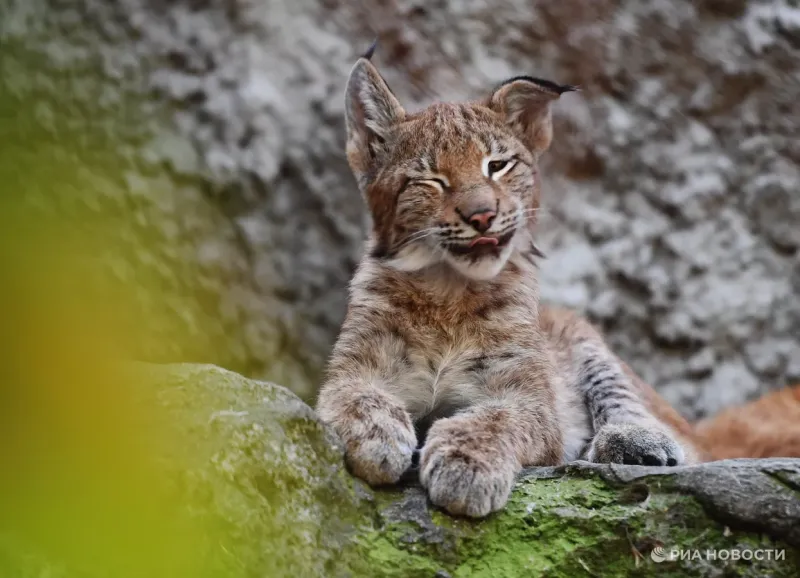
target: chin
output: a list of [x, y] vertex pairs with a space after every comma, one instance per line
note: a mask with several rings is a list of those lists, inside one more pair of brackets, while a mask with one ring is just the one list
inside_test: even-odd
[[424, 270], [445, 272], [449, 270], [468, 280], [479, 281], [484, 281], [493, 279], [501, 272], [507, 263], [514, 249], [510, 236], [499, 246], [481, 246], [472, 248], [462, 247], [451, 250], [445, 250], [429, 247], [423, 244], [416, 244], [403, 248], [387, 262], [390, 267], [398, 271], [411, 273]]
[[496, 252], [478, 255], [464, 255], [448, 254], [445, 259], [450, 266], [461, 275], [471, 280], [484, 281], [492, 279], [498, 275], [504, 268], [514, 248], [510, 244], [503, 247]]

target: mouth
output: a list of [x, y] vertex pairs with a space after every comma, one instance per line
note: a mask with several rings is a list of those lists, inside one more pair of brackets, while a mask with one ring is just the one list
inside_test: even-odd
[[460, 256], [468, 256], [478, 258], [490, 256], [499, 257], [504, 248], [509, 244], [514, 235], [515, 231], [513, 230], [498, 236], [488, 235], [476, 237], [465, 243], [452, 243], [447, 245], [447, 250], [452, 254]]

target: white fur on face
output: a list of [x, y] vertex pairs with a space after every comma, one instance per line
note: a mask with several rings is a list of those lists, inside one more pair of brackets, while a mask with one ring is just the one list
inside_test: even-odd
[[506, 264], [514, 248], [512, 242], [503, 248], [499, 256], [487, 256], [474, 260], [467, 256], [461, 257], [447, 253], [445, 259], [449, 265], [459, 273], [469, 279], [476, 280], [488, 280], [497, 276]]
[[464, 277], [474, 280], [488, 280], [497, 276], [504, 267], [514, 249], [513, 239], [501, 252], [499, 256], [487, 256], [474, 260], [467, 256], [458, 256], [442, 250], [433, 248], [422, 243], [414, 243], [400, 250], [395, 257], [389, 260], [386, 264], [396, 270], [406, 272], [413, 272], [436, 266], [448, 266]]
[[[499, 157], [488, 156], [483, 158], [481, 166], [483, 175], [486, 177], [490, 178], [494, 181], [498, 180], [513, 168], [516, 163], [516, 160]], [[506, 165], [501, 170], [491, 173], [488, 164], [494, 161], [506, 161]]]
[[434, 249], [421, 242], [416, 242], [408, 245], [399, 250], [397, 255], [387, 262], [388, 266], [400, 271], [409, 272], [418, 271], [440, 262], [442, 253], [441, 250]]
[[[488, 280], [494, 278], [502, 271], [520, 240], [520, 226], [523, 220], [523, 214], [518, 202], [514, 218], [516, 232], [514, 236], [496, 257], [489, 255], [476, 260], [468, 256], [459, 256], [446, 252], [444, 259], [452, 268], [462, 275], [473, 280]], [[492, 234], [495, 225], [488, 231]], [[508, 225], [499, 225], [504, 228]]]
[[[431, 267], [447, 265], [459, 274], [468, 279], [480, 281], [492, 279], [498, 275], [504, 268], [516, 247], [520, 244], [520, 226], [523, 220], [523, 213], [518, 203], [516, 211], [511, 219], [515, 222], [516, 231], [514, 236], [497, 256], [488, 255], [477, 259], [472, 258], [468, 255], [462, 256], [453, 254], [426, 239], [411, 243], [399, 250], [397, 254], [387, 262], [388, 266], [399, 271], [410, 272], [419, 271]], [[501, 228], [505, 229], [509, 223], [507, 219]], [[489, 233], [495, 232], [490, 229]]]

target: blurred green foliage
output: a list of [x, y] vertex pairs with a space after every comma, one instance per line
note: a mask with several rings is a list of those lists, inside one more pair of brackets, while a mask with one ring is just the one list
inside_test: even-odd
[[[21, 571], [38, 576], [107, 576], [117, 578], [140, 576], [200, 577], [213, 575], [196, 553], [216, 531], [191, 519], [155, 450], [178, 443], [163, 426], [169, 420], [157, 406], [136, 403], [137, 385], [116, 369], [120, 361], [148, 355], [142, 346], [201, 357], [212, 344], [188, 333], [182, 343], [158, 280], [148, 265], [125, 252], [159, 242], [149, 236], [147, 223], [135, 223], [130, 217], [134, 208], [117, 190], [127, 166], [117, 151], [123, 147], [93, 117], [77, 125], [71, 111], [27, 91], [17, 91], [8, 76], [0, 92], [0, 362], [0, 577], [19, 578]], [[9, 74], [26, 72], [20, 63], [31, 62], [30, 74], [35, 74], [36, 58], [4, 46], [1, 63]], [[175, 456], [192, 457], [189, 449]]]

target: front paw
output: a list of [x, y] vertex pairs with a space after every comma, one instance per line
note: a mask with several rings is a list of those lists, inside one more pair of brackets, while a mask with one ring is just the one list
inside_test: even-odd
[[427, 490], [431, 502], [452, 514], [474, 517], [483, 517], [504, 507], [508, 500], [519, 467], [515, 460], [491, 445], [482, 446], [467, 436], [448, 436], [444, 433], [438, 436], [432, 431], [429, 435], [428, 442], [422, 451], [420, 461], [420, 481]]
[[397, 483], [406, 470], [411, 466], [413, 455], [417, 442], [410, 417], [404, 409], [383, 398], [368, 396], [363, 396], [346, 407], [332, 424], [344, 442], [346, 461], [353, 474], [373, 486]]
[[605, 424], [597, 433], [591, 445], [588, 455], [589, 461], [600, 463], [615, 463], [654, 466], [674, 466], [682, 464], [685, 460], [684, 453], [681, 447], [674, 439], [657, 427], [648, 427], [632, 424]]

